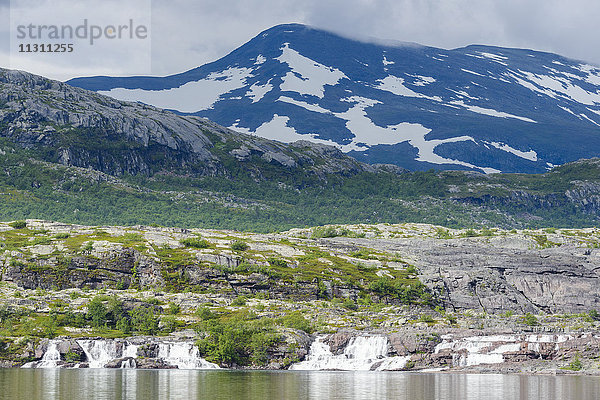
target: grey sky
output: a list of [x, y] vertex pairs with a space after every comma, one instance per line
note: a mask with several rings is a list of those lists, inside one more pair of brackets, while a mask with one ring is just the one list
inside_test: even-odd
[[[600, 0], [349, 0], [303, 0], [299, 1], [269, 0], [152, 0], [152, 75], [164, 75], [180, 72], [218, 59], [250, 39], [263, 30], [280, 23], [299, 22], [358, 38], [372, 38], [412, 42], [446, 48], [453, 48], [475, 43], [515, 47], [522, 47], [554, 52], [600, 65], [600, 36], [595, 32], [600, 16]], [[73, 71], [62, 72], [55, 68], [46, 68], [47, 75], [66, 80]], [[5, 17], [7, 0], [0, 0], [0, 24]], [[6, 32], [6, 28], [0, 28], [0, 33]], [[1, 53], [5, 45], [0, 44]], [[45, 71], [35, 70], [39, 74]], [[39, 64], [31, 67], [40, 68]]]

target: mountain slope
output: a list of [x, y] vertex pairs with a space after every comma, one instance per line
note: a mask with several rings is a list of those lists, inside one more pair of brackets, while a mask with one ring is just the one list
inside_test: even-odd
[[568, 164], [543, 174], [482, 174], [464, 171], [428, 172], [407, 172], [392, 166], [372, 166], [361, 163], [330, 146], [303, 141], [285, 144], [232, 131], [196, 116], [181, 116], [149, 106], [121, 101], [23, 72], [0, 70], [0, 219], [39, 218], [89, 224], [156, 224], [185, 227], [204, 227], [268, 231], [325, 224], [423, 222], [454, 227], [496, 226], [507, 227], [586, 227], [598, 225], [600, 212], [600, 164], [597, 159]]
[[134, 100], [207, 118], [236, 130], [286, 142], [304, 139], [335, 145], [361, 161], [369, 163], [391, 163], [410, 169], [472, 169], [485, 172], [543, 172], [555, 165], [600, 155], [600, 69], [550, 53], [485, 46], [469, 46], [461, 49], [447, 50], [408, 44], [392, 46], [358, 42], [300, 25], [282, 25], [267, 30], [220, 60], [183, 73], [166, 77], [142, 77], [120, 78], [100, 77], [72, 79], [70, 84], [126, 100]]
[[299, 142], [292, 146], [228, 130], [202, 118], [178, 115], [154, 107], [120, 101], [38, 76], [23, 72], [0, 69], [0, 134], [21, 146], [36, 151], [39, 158], [45, 161], [71, 166], [89, 168], [116, 176], [125, 174], [149, 176], [158, 173], [190, 174], [194, 176], [230, 176], [240, 172], [258, 179], [266, 179], [265, 173], [269, 172], [274, 178], [282, 179], [291, 174], [301, 174], [307, 178], [322, 179], [328, 174], [351, 174], [374, 169], [342, 154], [334, 148], [307, 142]]

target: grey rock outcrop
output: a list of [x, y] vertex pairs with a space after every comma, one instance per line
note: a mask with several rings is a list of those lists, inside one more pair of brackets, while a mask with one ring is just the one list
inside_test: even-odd
[[600, 250], [566, 245], [541, 249], [536, 247], [535, 242], [524, 238], [492, 237], [439, 240], [432, 238], [384, 239], [375, 240], [351, 238], [338, 238], [323, 240], [324, 245], [333, 248], [352, 244], [358, 247], [368, 247], [396, 254], [417, 268], [420, 280], [430, 288], [449, 310], [478, 310], [490, 313], [501, 313], [509, 310], [521, 313], [533, 312], [560, 313], [578, 313], [600, 308]]

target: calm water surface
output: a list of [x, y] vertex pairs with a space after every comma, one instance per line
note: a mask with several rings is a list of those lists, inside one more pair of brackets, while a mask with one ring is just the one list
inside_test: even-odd
[[152, 370], [110, 370], [106, 369], [68, 370], [51, 369], [40, 370], [0, 369], [0, 399], [118, 399], [246, 399], [255, 400], [278, 399], [324, 399], [361, 399], [374, 400], [383, 399], [416, 400], [443, 399], [453, 400], [522, 399], [564, 400], [600, 400], [600, 377], [451, 374], [425, 374], [394, 372], [303, 372], [297, 371], [267, 372]]

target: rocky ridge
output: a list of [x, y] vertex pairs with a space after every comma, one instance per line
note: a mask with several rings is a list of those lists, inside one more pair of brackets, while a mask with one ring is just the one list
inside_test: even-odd
[[[227, 175], [231, 173], [223, 157], [234, 159], [260, 177], [260, 170], [255, 164], [259, 161], [286, 170], [299, 169], [322, 176], [331, 173], [348, 174], [375, 169], [344, 155], [334, 147], [300, 141], [293, 146], [232, 131], [203, 118], [176, 115], [171, 112], [143, 104], [121, 101], [22, 71], [0, 69], [0, 134], [27, 148], [41, 149], [46, 160], [69, 166], [90, 168], [113, 175], [134, 174], [150, 175], [159, 172], [191, 173], [202, 176]], [[217, 142], [227, 151], [223, 154], [214, 152]]]

